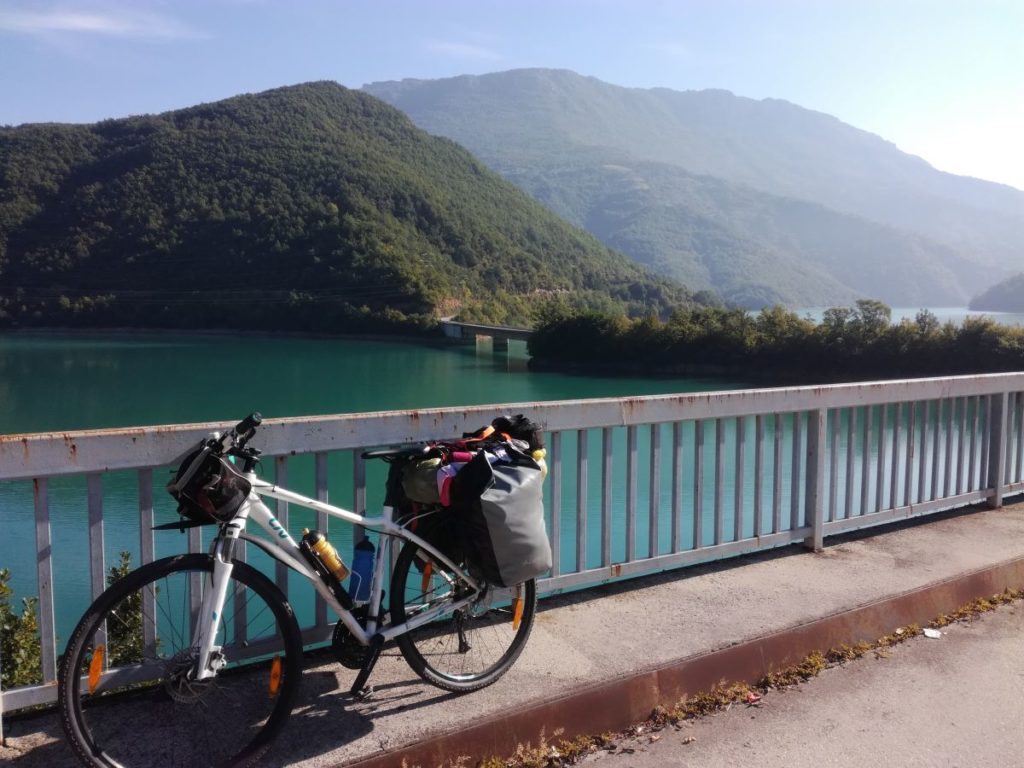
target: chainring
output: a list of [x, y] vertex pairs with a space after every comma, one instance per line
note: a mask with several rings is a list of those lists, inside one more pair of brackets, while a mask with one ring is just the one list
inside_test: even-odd
[[[340, 619], [335, 626], [332, 638], [332, 650], [336, 660], [346, 668], [357, 670], [362, 669], [369, 653], [368, 646], [361, 645]], [[353, 616], [359, 621], [360, 625], [365, 627], [367, 612], [365, 605], [353, 610]]]

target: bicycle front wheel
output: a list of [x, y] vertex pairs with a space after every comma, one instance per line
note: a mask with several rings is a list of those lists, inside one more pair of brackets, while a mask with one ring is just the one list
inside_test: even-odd
[[[488, 585], [481, 591], [474, 590], [438, 560], [412, 542], [407, 542], [398, 556], [392, 579], [390, 602], [392, 625], [400, 624], [432, 609], [439, 609], [437, 617], [430, 622], [397, 637], [396, 641], [404, 657], [414, 671], [427, 681], [445, 690], [463, 692], [477, 690], [493, 683], [509, 669], [521, 653], [532, 629], [536, 605], [536, 587], [533, 579], [511, 588], [501, 588]], [[473, 598], [459, 609], [449, 608], [467, 597]]]
[[63, 727], [74, 752], [85, 765], [105, 768], [147, 766], [248, 766], [264, 753], [291, 712], [301, 672], [302, 639], [291, 607], [271, 581], [247, 564], [235, 561], [217, 637], [212, 665], [219, 670], [212, 679], [194, 680], [196, 652], [191, 643], [203, 595], [212, 583], [213, 560], [205, 554], [174, 556], [145, 565], [114, 583], [93, 603], [72, 634], [59, 672], [58, 691]]

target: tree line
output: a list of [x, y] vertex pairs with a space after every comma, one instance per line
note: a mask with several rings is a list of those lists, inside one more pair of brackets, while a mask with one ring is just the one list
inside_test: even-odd
[[729, 372], [752, 377], [767, 376], [799, 383], [880, 378], [916, 377], [1024, 370], [1024, 328], [1002, 325], [987, 317], [969, 317], [960, 324], [941, 323], [930, 310], [921, 310], [914, 319], [892, 323], [890, 308], [881, 302], [861, 299], [855, 306], [827, 309], [820, 323], [781, 307], [766, 308], [757, 313], [717, 307], [688, 307], [675, 310], [665, 321], [654, 316], [637, 319], [605, 313], [586, 312], [551, 314], [542, 320], [527, 344], [534, 363], [540, 367], [612, 372], [652, 372], [672, 374]]

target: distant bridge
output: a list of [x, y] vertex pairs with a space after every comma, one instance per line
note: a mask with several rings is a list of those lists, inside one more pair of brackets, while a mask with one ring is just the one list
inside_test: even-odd
[[478, 337], [490, 337], [493, 341], [493, 352], [507, 352], [509, 339], [527, 341], [532, 333], [531, 329], [518, 328], [503, 326], [465, 323], [448, 320], [443, 320], [442, 325], [446, 337], [456, 339], [474, 340]]

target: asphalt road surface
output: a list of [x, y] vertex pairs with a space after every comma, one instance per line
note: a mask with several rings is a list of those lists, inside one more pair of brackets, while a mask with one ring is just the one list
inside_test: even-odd
[[901, 768], [1024, 768], [1024, 605], [1018, 601], [972, 621], [943, 628], [940, 639], [918, 638], [889, 650], [881, 659], [871, 653], [857, 661], [824, 671], [820, 676], [794, 689], [769, 692], [759, 706], [733, 705], [732, 709], [678, 728], [671, 727], [622, 742], [614, 755], [604, 751], [588, 757], [584, 764], [593, 768], [758, 767], [812, 768], [889, 766]]

